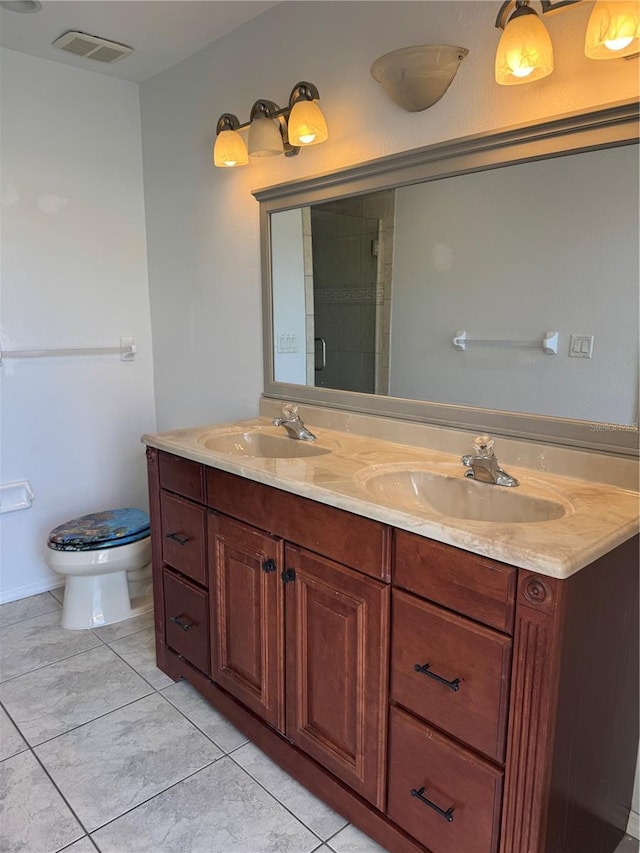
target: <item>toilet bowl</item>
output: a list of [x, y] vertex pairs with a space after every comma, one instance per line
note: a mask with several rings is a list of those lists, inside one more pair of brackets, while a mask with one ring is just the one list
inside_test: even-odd
[[141, 510], [125, 509], [92, 514], [67, 522], [54, 529], [49, 536], [45, 553], [46, 564], [54, 571], [65, 577], [65, 590], [61, 625], [73, 629], [93, 628], [118, 622], [151, 610], [153, 606], [151, 574], [151, 550], [148, 515]]

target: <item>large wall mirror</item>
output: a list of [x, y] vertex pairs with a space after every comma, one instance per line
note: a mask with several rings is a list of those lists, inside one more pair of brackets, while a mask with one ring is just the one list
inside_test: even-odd
[[639, 207], [638, 104], [626, 103], [591, 112], [462, 139], [372, 161], [361, 166], [256, 192], [261, 205], [266, 396], [325, 404], [347, 409], [627, 454], [637, 454], [639, 398]]

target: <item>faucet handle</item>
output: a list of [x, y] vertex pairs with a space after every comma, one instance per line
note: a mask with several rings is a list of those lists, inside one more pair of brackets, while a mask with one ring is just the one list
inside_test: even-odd
[[473, 440], [472, 445], [474, 452], [477, 457], [486, 458], [490, 457], [493, 453], [494, 440], [487, 433], [482, 435], [478, 436]]
[[282, 412], [283, 416], [287, 419], [293, 419], [297, 417], [298, 410], [298, 406], [293, 403], [285, 403], [282, 408]]

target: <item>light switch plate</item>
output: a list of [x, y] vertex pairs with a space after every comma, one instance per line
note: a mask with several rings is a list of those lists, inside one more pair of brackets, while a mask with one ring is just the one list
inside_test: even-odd
[[593, 351], [594, 337], [593, 335], [579, 335], [571, 334], [570, 339], [569, 357], [588, 358], [592, 358]]

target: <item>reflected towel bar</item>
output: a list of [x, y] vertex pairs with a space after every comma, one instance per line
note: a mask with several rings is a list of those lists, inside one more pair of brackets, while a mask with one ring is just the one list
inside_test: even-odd
[[120, 337], [120, 346], [105, 347], [61, 348], [22, 350], [0, 350], [0, 367], [4, 359], [41, 358], [56, 357], [85, 356], [119, 354], [122, 361], [133, 361], [137, 352], [137, 346], [133, 337]]
[[504, 347], [518, 347], [541, 348], [545, 354], [557, 354], [558, 350], [558, 332], [546, 332], [543, 340], [513, 340], [491, 339], [473, 338], [467, 337], [467, 331], [457, 331], [452, 341], [454, 347], [460, 351], [465, 351], [468, 344], [480, 344]]

